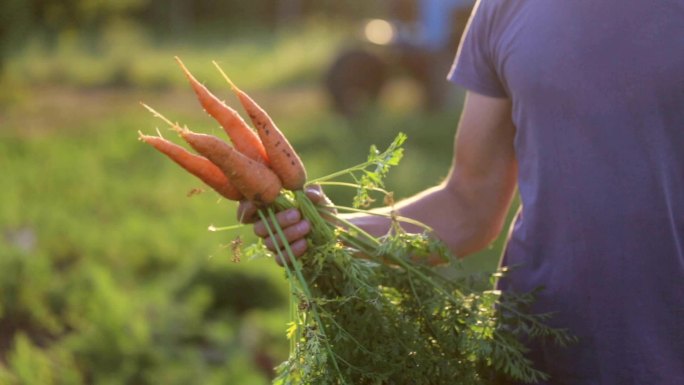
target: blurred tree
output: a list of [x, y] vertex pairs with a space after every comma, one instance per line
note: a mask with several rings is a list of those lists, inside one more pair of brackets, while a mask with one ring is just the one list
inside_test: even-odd
[[25, 35], [29, 25], [31, 17], [30, 7], [25, 0], [3, 0], [0, 4], [0, 79], [2, 76], [7, 54], [19, 44], [21, 37]]
[[54, 47], [60, 35], [66, 32], [82, 31], [86, 36], [93, 36], [102, 31], [111, 21], [130, 16], [133, 12], [147, 5], [150, 0], [101, 0], [97, 1], [79, 0], [1, 0], [0, 5], [0, 74], [2, 74], [3, 64], [15, 49], [20, 48], [28, 36], [39, 34], [43, 36], [49, 47]]
[[205, 0], [3, 0], [0, 3], [0, 72], [3, 62], [14, 49], [22, 46], [28, 36], [38, 34], [42, 36], [49, 47], [55, 47], [61, 35], [67, 32], [77, 32], [84, 36], [95, 37], [113, 21], [123, 18], [130, 18], [144, 24], [147, 28], [166, 34], [170, 31], [182, 34], [203, 24], [208, 24], [228, 30], [245, 27], [274, 29], [280, 26], [290, 24], [310, 15], [321, 15], [338, 19], [355, 19], [368, 16], [369, 12], [380, 9], [387, 0], [376, 0], [364, 2], [341, 2], [337, 0], [235, 0], [227, 1]]
[[234, 0], [228, 1], [206, 0], [147, 0], [147, 3], [139, 14], [140, 20], [153, 29], [165, 33], [169, 31], [182, 34], [193, 28], [207, 24], [220, 30], [253, 29], [268, 29], [273, 30], [283, 26], [290, 25], [312, 15], [341, 19], [356, 19], [368, 16], [370, 10], [376, 10], [382, 8], [383, 3], [395, 0], [375, 0], [364, 2], [345, 2], [337, 0]]

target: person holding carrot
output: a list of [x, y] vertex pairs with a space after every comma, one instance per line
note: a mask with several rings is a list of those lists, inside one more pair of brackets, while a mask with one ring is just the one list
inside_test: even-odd
[[[541, 287], [533, 311], [554, 313], [551, 323], [576, 335], [579, 342], [569, 347], [531, 343], [529, 355], [537, 367], [551, 375], [551, 384], [594, 385], [633, 384], [684, 385], [684, 169], [684, 2], [677, 0], [660, 1], [628, 0], [549, 2], [480, 0], [475, 7], [448, 79], [468, 90], [456, 135], [452, 168], [443, 182], [395, 205], [400, 215], [427, 223], [458, 257], [465, 257], [487, 246], [500, 232], [517, 188], [522, 204], [511, 230], [501, 264], [512, 269], [498, 284], [500, 289], [525, 292]], [[295, 253], [304, 254], [309, 225], [296, 210], [285, 210], [276, 215]], [[352, 221], [376, 236], [385, 233], [391, 223], [381, 216], [357, 216]], [[254, 220], [255, 206], [244, 201], [238, 212], [244, 222], [254, 222], [254, 231], [273, 247], [263, 224]], [[324, 204], [326, 197], [320, 190], [310, 189], [309, 196]]]

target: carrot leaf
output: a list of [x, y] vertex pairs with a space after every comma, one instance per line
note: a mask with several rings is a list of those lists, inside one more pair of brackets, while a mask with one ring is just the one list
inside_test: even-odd
[[[290, 355], [276, 370], [275, 385], [380, 384], [414, 385], [451, 384], [491, 385], [501, 382], [538, 382], [549, 377], [533, 366], [521, 341], [535, 338], [565, 346], [576, 340], [565, 330], [547, 326], [552, 315], [527, 313], [537, 294], [492, 291], [496, 279], [508, 273], [502, 270], [492, 274], [446, 276], [426, 262], [428, 258], [438, 257], [456, 266], [455, 258], [427, 225], [400, 216], [393, 210], [394, 196], [383, 186], [390, 169], [399, 164], [404, 154], [405, 134], [399, 133], [384, 151], [372, 146], [365, 162], [308, 182], [350, 187], [357, 189], [351, 206], [316, 206], [300, 188], [281, 189], [274, 201], [257, 210], [270, 238], [284, 246], [275, 252], [269, 251], [261, 238], [247, 246], [239, 237], [229, 244], [235, 263], [243, 258], [276, 257], [282, 263], [290, 293], [290, 321], [285, 330], [290, 346]], [[310, 224], [308, 252], [296, 259], [284, 232], [276, 219], [275, 212], [296, 207]], [[336, 210], [388, 216], [391, 224], [389, 233], [380, 237], [373, 236], [336, 213]], [[377, 194], [383, 195], [383, 203], [391, 209], [381, 214], [365, 209], [374, 202]], [[181, 134], [187, 131], [143, 103], [142, 105]], [[407, 233], [399, 222], [408, 222], [423, 230], [419, 233]], [[233, 230], [243, 225], [219, 227], [211, 225], [209, 231]]]

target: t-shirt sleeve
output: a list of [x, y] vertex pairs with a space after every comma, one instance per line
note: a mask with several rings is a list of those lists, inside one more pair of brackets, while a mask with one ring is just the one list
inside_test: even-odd
[[463, 38], [461, 42], [453, 64], [447, 78], [450, 81], [472, 91], [491, 97], [509, 97], [500, 77], [496, 70], [494, 49], [496, 43], [494, 33], [494, 21], [495, 1], [487, 0], [479, 0], [475, 6]]

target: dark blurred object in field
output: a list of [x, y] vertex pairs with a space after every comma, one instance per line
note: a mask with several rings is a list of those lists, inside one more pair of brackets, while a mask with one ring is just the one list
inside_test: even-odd
[[392, 2], [389, 10], [390, 18], [367, 20], [359, 37], [342, 49], [328, 70], [325, 79], [325, 84], [335, 110], [346, 116], [354, 116], [369, 103], [377, 99], [383, 87], [392, 76], [405, 73], [419, 84], [423, 94], [423, 105], [426, 110], [440, 109], [444, 103], [447, 89], [446, 74], [451, 63], [474, 3], [472, 0], [405, 0]]

